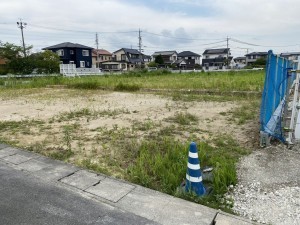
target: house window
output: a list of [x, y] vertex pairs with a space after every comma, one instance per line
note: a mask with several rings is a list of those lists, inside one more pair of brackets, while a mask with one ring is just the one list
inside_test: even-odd
[[80, 61], [80, 67], [85, 67], [85, 61]]
[[126, 55], [124, 54], [121, 55], [121, 60], [123, 61], [124, 60], [125, 62], [126, 58]]
[[69, 64], [74, 64], [74, 61], [70, 61]]
[[118, 65], [112, 65], [112, 69], [118, 69]]
[[70, 54], [73, 55], [74, 54], [74, 50], [70, 50]]
[[122, 64], [122, 69], [126, 69], [126, 64]]
[[85, 56], [89, 56], [89, 50], [82, 50], [82, 55]]
[[58, 49], [56, 53], [59, 55], [57, 56], [64, 56], [64, 50], [62, 49], [59, 50]]

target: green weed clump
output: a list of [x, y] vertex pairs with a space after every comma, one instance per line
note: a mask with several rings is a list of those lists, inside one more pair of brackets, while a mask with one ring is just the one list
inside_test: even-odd
[[59, 150], [58, 150], [54, 152], [46, 154], [48, 156], [54, 159], [55, 159], [59, 160], [64, 161], [68, 159], [75, 154], [74, 153], [71, 149], [61, 149]]
[[172, 121], [181, 125], [190, 125], [190, 124], [198, 121], [198, 117], [189, 113], [185, 113], [179, 112], [181, 113], [176, 113], [175, 116], [168, 119], [166, 120]]
[[116, 91], [128, 91], [132, 92], [139, 91], [140, 89], [140, 87], [138, 85], [134, 84], [125, 84], [121, 82], [117, 84], [114, 89]]
[[229, 112], [229, 113], [231, 116], [231, 120], [235, 121], [237, 124], [242, 125], [249, 121], [254, 119], [259, 114], [259, 110], [260, 100], [258, 99], [254, 100], [252, 100], [248, 102], [244, 102], [241, 106], [234, 109]]
[[208, 166], [213, 168], [213, 181], [205, 180], [203, 185], [212, 187], [213, 190], [211, 194], [203, 198], [199, 198], [189, 193], [183, 194], [178, 194], [178, 188], [185, 178], [187, 168], [188, 152], [189, 144], [183, 144], [171, 138], [166, 138], [144, 141], [143, 141], [139, 147], [137, 156], [128, 169], [128, 179], [131, 181], [153, 189], [192, 200], [196, 202], [218, 208], [222, 205], [220, 196], [222, 196], [227, 192], [227, 188], [229, 185], [233, 185], [237, 184], [236, 165], [240, 157], [248, 153], [248, 151], [242, 148], [230, 137], [224, 136], [213, 140], [211, 144], [203, 142], [198, 143], [198, 150], [201, 168]]

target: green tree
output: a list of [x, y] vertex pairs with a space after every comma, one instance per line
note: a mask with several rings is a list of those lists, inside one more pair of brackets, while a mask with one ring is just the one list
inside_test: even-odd
[[0, 42], [0, 57], [6, 60], [7, 64], [7, 68], [11, 73], [20, 74], [31, 74], [36, 68], [38, 73], [55, 73], [59, 72], [59, 56], [51, 51], [47, 50], [43, 52], [36, 53], [29, 55], [30, 51], [32, 48], [32, 46], [26, 47], [27, 57], [23, 57], [23, 47], [15, 45], [11, 43], [4, 43]]
[[253, 64], [254, 66], [258, 66], [265, 67], [266, 65], [266, 58], [258, 58]]
[[59, 68], [60, 60], [59, 56], [55, 53], [51, 51], [47, 50], [46, 51], [34, 54], [34, 56], [33, 60], [35, 63], [36, 68], [38, 73], [44, 73], [48, 74], [57, 73], [59, 72]]
[[157, 63], [153, 61], [151, 61], [150, 63], [149, 61], [148, 67], [157, 67]]
[[12, 72], [16, 74], [31, 74], [35, 68], [35, 62], [29, 57], [23, 58], [17, 58], [10, 61], [9, 60], [8, 66], [10, 70], [10, 72]]
[[161, 55], [157, 55], [155, 58], [155, 63], [160, 64], [164, 64], [164, 61], [162, 56]]
[[[23, 54], [23, 48], [14, 44], [6, 42], [7, 43], [2, 43], [0, 40], [0, 57], [6, 60], [8, 70], [13, 73], [16, 73], [27, 74], [32, 72], [34, 68], [34, 63], [29, 59], [31, 58], [25, 58]], [[28, 46], [25, 50], [28, 55], [32, 47], [32, 46]]]

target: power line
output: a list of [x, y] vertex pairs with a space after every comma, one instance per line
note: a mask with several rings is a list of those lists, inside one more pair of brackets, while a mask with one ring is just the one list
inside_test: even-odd
[[[64, 31], [68, 32], [72, 32], [87, 33], [95, 33], [94, 31], [90, 31], [78, 30], [66, 29], [50, 27], [37, 25], [31, 24], [29, 24], [30, 26], [40, 28], [52, 30]], [[102, 34], [107, 33], [136, 33], [139, 31], [100, 31], [102, 32], [97, 32]]]

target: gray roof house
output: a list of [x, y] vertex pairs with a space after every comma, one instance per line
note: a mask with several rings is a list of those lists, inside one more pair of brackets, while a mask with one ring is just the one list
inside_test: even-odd
[[75, 43], [68, 42], [64, 42], [59, 44], [43, 48], [43, 50], [50, 50], [58, 54], [60, 58], [60, 61], [64, 64], [75, 64], [77, 68], [91, 68], [92, 66], [92, 48], [90, 47]]
[[203, 52], [202, 67], [207, 70], [214, 70], [223, 69], [226, 67], [227, 63], [227, 56], [228, 58], [228, 62], [230, 62], [231, 61], [233, 57], [231, 56], [230, 49], [228, 48], [222, 48], [218, 49], [207, 49]]
[[163, 59], [165, 64], [171, 64], [173, 63], [178, 59], [177, 56], [178, 55], [176, 51], [174, 50], [172, 51], [158, 51], [152, 54], [152, 60], [154, 61], [156, 56], [161, 55]]
[[201, 59], [201, 55], [198, 54], [190, 51], [185, 51], [178, 53], [178, 59], [184, 59], [186, 63], [186, 68], [189, 69], [194, 69], [196, 65], [200, 65], [201, 64], [200, 59]]
[[285, 53], [281, 53], [280, 56], [286, 58], [290, 60], [294, 60], [297, 61], [298, 59], [299, 56], [300, 58], [300, 52], [287, 52]]
[[106, 71], [108, 70], [111, 71], [117, 70], [115, 71], [126, 70], [132, 70], [136, 68], [141, 65], [143, 65], [150, 61], [150, 56], [145, 55], [137, 50], [136, 49], [122, 48], [112, 53], [112, 60], [107, 62], [103, 62], [101, 68]]
[[267, 58], [268, 54], [268, 52], [251, 52], [253, 53], [249, 53], [245, 55], [246, 59], [246, 66], [253, 64], [257, 59], [262, 58]]

